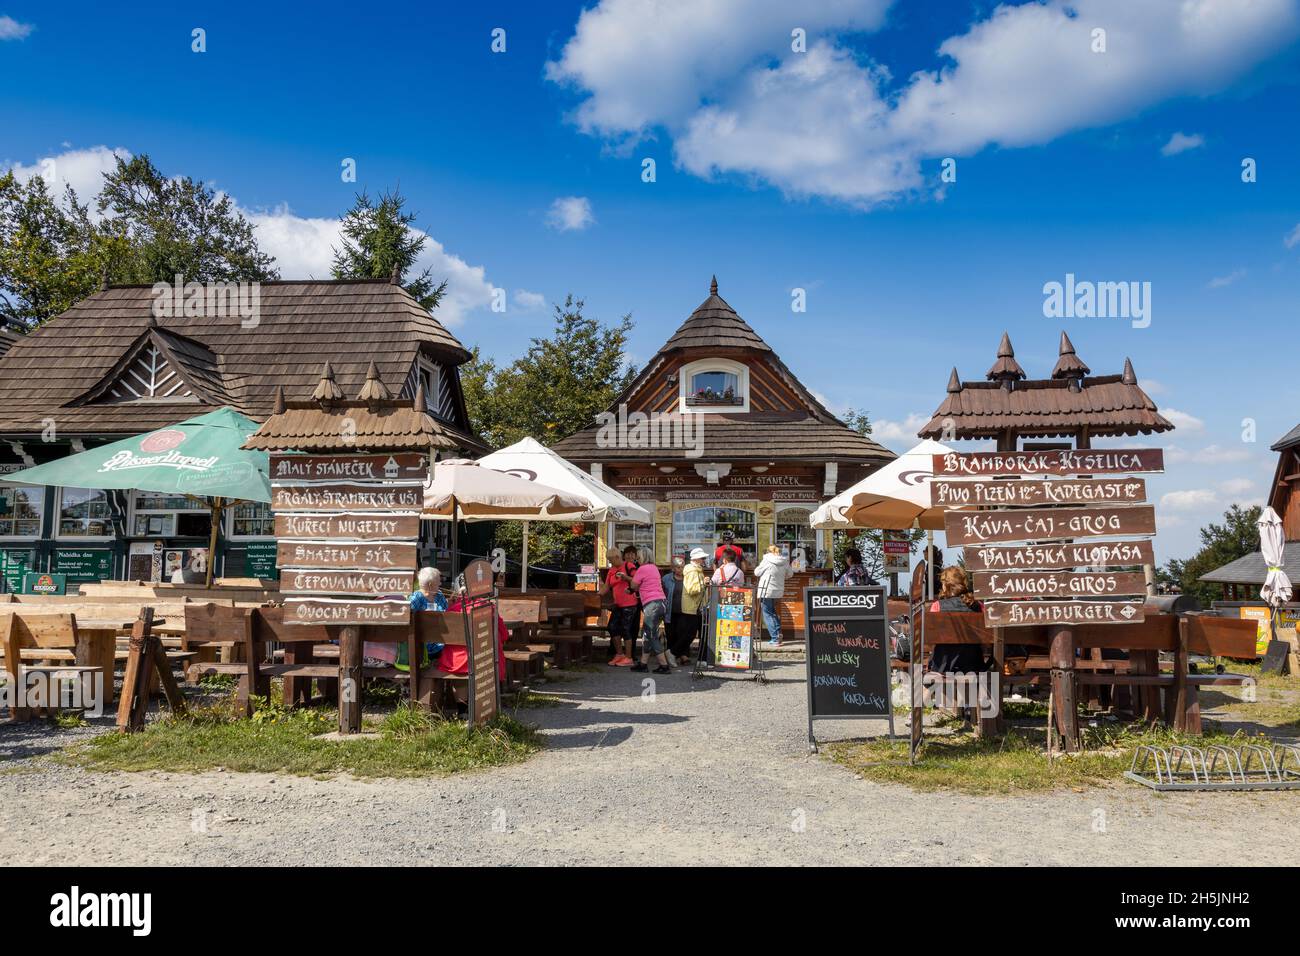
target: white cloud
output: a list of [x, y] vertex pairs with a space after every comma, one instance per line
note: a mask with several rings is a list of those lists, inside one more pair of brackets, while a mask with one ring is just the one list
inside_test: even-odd
[[34, 29], [34, 25], [19, 22], [4, 14], [0, 19], [0, 40], [21, 40], [29, 36]]
[[1173, 156], [1191, 150], [1202, 147], [1205, 142], [1204, 137], [1200, 134], [1186, 134], [1176, 131], [1160, 150], [1162, 156]]
[[1212, 289], [1225, 287], [1234, 283], [1245, 276], [1247, 274], [1247, 270], [1243, 268], [1239, 268], [1224, 276], [1213, 277], [1206, 287]]
[[1166, 448], [1166, 458], [1172, 463], [1219, 464], [1233, 463], [1243, 461], [1250, 457], [1249, 451], [1242, 449], [1226, 448], [1213, 444], [1197, 450], [1189, 450], [1179, 446], [1171, 445]]
[[25, 183], [37, 175], [41, 176], [52, 195], [62, 200], [66, 186], [72, 186], [82, 204], [90, 203], [91, 215], [95, 214], [93, 200], [102, 188], [104, 176], [115, 168], [115, 159], [130, 160], [132, 153], [121, 147], [110, 148], [101, 145], [83, 149], [70, 149], [57, 155], [42, 157], [30, 166], [15, 162], [0, 164], [11, 169], [19, 182]]
[[[664, 129], [674, 138], [677, 161], [695, 175], [732, 174], [776, 186], [791, 195], [818, 195], [866, 207], [921, 189], [923, 161], [972, 155], [989, 146], [1020, 147], [1042, 144], [1072, 131], [1121, 121], [1170, 97], [1213, 94], [1289, 42], [1300, 24], [1296, 0], [1210, 0], [1141, 4], [1125, 0], [1054, 0], [998, 8], [939, 46], [937, 68], [919, 71], [900, 83], [841, 38], [877, 29], [884, 22], [885, 0], [833, 0], [803, 5], [797, 18], [776, 1], [721, 0], [705, 6], [692, 0], [603, 0], [583, 13], [558, 59], [547, 65], [548, 77], [586, 94], [573, 118], [587, 132], [625, 143]], [[789, 34], [796, 22], [809, 31], [807, 53], [791, 52]], [[1102, 24], [1108, 33], [1106, 53], [1092, 52], [1092, 30]]]
[[[295, 214], [285, 205], [269, 210], [251, 210], [240, 206], [240, 212], [254, 225], [260, 249], [275, 258], [283, 279], [330, 278], [333, 249], [340, 244], [341, 226], [339, 218], [304, 218]], [[491, 305], [492, 289], [483, 266], [474, 266], [449, 251], [431, 235], [414, 267], [417, 272], [429, 267], [435, 281], [448, 280], [448, 288], [436, 313], [439, 320], [449, 325], [460, 324], [468, 311]], [[98, 146], [87, 149], [76, 149], [41, 159], [30, 165], [12, 164], [16, 177], [24, 182], [39, 173], [61, 193], [63, 183], [71, 184], [83, 203], [98, 195], [104, 173], [114, 168], [114, 157], [129, 159], [132, 154], [127, 149]]]
[[1256, 487], [1256, 482], [1248, 478], [1234, 478], [1220, 482], [1217, 487], [1222, 494], [1231, 497], [1239, 497], [1252, 493]]
[[534, 311], [542, 308], [545, 304], [545, 297], [543, 294], [523, 289], [516, 289], [513, 295], [513, 300], [516, 307], [523, 311]]
[[914, 413], [910, 413], [901, 422], [885, 419], [872, 422], [872, 438], [892, 448], [910, 449], [920, 441], [916, 433], [930, 420], [930, 416]]
[[559, 231], [580, 231], [595, 223], [594, 217], [589, 199], [585, 197], [571, 196], [557, 198], [550, 206], [546, 219], [547, 225]]
[[1204, 432], [1204, 421], [1190, 414], [1171, 407], [1160, 408], [1160, 413], [1173, 424], [1175, 428], [1187, 432]]
[[1146, 378], [1140, 378], [1139, 384], [1143, 391], [1150, 395], [1164, 394], [1167, 390], [1163, 383], [1157, 380]]
[[1215, 492], [1209, 489], [1193, 489], [1170, 492], [1162, 495], [1159, 502], [1161, 508], [1173, 511], [1191, 511], [1214, 505], [1218, 500]]
[[1291, 249], [1300, 244], [1300, 224], [1295, 225], [1297, 226], [1283, 239], [1286, 248]]

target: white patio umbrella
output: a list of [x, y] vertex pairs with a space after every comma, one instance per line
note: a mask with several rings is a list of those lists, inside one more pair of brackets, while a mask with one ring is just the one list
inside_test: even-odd
[[952, 452], [952, 448], [932, 440], [927, 439], [816, 509], [810, 519], [811, 527], [822, 529], [839, 529], [857, 527], [877, 529], [904, 530], [915, 528], [938, 530], [944, 528], [943, 509], [931, 506], [929, 483], [933, 476], [931, 455]]
[[1261, 598], [1266, 601], [1274, 608], [1289, 601], [1292, 595], [1292, 584], [1284, 568], [1284, 533], [1281, 519], [1271, 506], [1266, 506], [1262, 513], [1258, 522], [1261, 553], [1267, 568], [1266, 578], [1261, 590]]
[[452, 521], [452, 577], [458, 572], [457, 531], [459, 520], [525, 520], [530, 519], [571, 520], [580, 518], [588, 511], [585, 499], [544, 484], [482, 466], [477, 462], [461, 459], [434, 462], [429, 481], [424, 485], [421, 518]]
[[[552, 487], [585, 500], [587, 508], [580, 520], [598, 522], [614, 521], [649, 525], [652, 519], [650, 512], [529, 436], [511, 445], [477, 460], [480, 466]], [[521, 590], [527, 590], [529, 517], [523, 520]], [[541, 520], [574, 520], [567, 516]]]

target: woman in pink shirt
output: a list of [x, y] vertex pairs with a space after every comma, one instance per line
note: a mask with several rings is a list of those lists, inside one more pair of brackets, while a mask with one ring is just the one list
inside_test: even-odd
[[661, 573], [653, 563], [646, 563], [639, 566], [632, 575], [628, 588], [639, 596], [642, 604], [643, 638], [643, 652], [641, 661], [631, 667], [633, 671], [647, 671], [650, 655], [654, 655], [659, 665], [653, 672], [657, 674], [667, 674], [671, 672], [664, 646], [659, 634], [659, 629], [667, 608]]

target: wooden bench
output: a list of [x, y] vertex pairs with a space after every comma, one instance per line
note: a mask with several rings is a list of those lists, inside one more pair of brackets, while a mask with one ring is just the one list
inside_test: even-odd
[[506, 675], [507, 683], [512, 686], [526, 683], [532, 676], [540, 676], [544, 671], [544, 655], [556, 655], [557, 645], [537, 638], [537, 632], [540, 625], [545, 619], [546, 599], [544, 595], [498, 599], [498, 615], [512, 631], [505, 647]]
[[[70, 613], [24, 614], [13, 611], [0, 612], [0, 644], [4, 649], [4, 669], [14, 694], [11, 718], [16, 721], [28, 721], [34, 708], [40, 716], [45, 711], [58, 711], [60, 698], [55, 679], [61, 675], [74, 676], [81, 684], [81, 699], [86, 700], [84, 677], [100, 673], [103, 684], [111, 688], [112, 677], [111, 662], [106, 667], [104, 661], [91, 662], [94, 653], [77, 626], [75, 615]], [[38, 674], [43, 678], [34, 689], [42, 696], [36, 708], [18, 705], [18, 695], [27, 693], [27, 675]], [[111, 654], [111, 634], [107, 645]]]
[[[1081, 654], [1096, 648], [1127, 651], [1128, 660], [1099, 660], [1088, 654], [1071, 662], [1074, 684], [1083, 687], [1106, 686], [1132, 689], [1134, 714], [1152, 722], [1162, 720], [1177, 729], [1200, 734], [1199, 686], [1243, 684], [1252, 678], [1237, 674], [1198, 675], [1190, 673], [1190, 656], [1254, 657], [1254, 622], [1206, 615], [1174, 615], [1148, 612], [1143, 622], [1107, 625], [1078, 625], [1073, 628], [1076, 647]], [[993, 647], [998, 640], [1040, 648], [1048, 647], [1047, 627], [1002, 628], [1002, 637], [983, 624], [982, 615], [958, 612], [925, 612], [925, 648], [927, 656], [937, 644], [979, 644]], [[1050, 661], [1044, 654], [1029, 654], [1026, 675], [1002, 678], [1008, 685], [1035, 683], [1050, 670]], [[1172, 669], [1162, 673], [1159, 662], [1160, 651], [1173, 653]]]

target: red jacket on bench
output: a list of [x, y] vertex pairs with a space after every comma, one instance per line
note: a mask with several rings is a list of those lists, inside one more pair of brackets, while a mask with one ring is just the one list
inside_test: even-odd
[[[468, 649], [462, 645], [445, 645], [437, 661], [437, 669], [444, 672], [461, 675], [468, 674]], [[505, 660], [502, 650], [508, 639], [508, 633], [504, 623], [498, 614], [497, 621], [498, 639], [497, 654], [498, 676], [500, 681], [505, 679]], [[447, 613], [459, 613], [462, 609], [463, 601], [462, 597], [456, 597], [447, 608]], [[470, 608], [483, 601], [469, 603]]]

